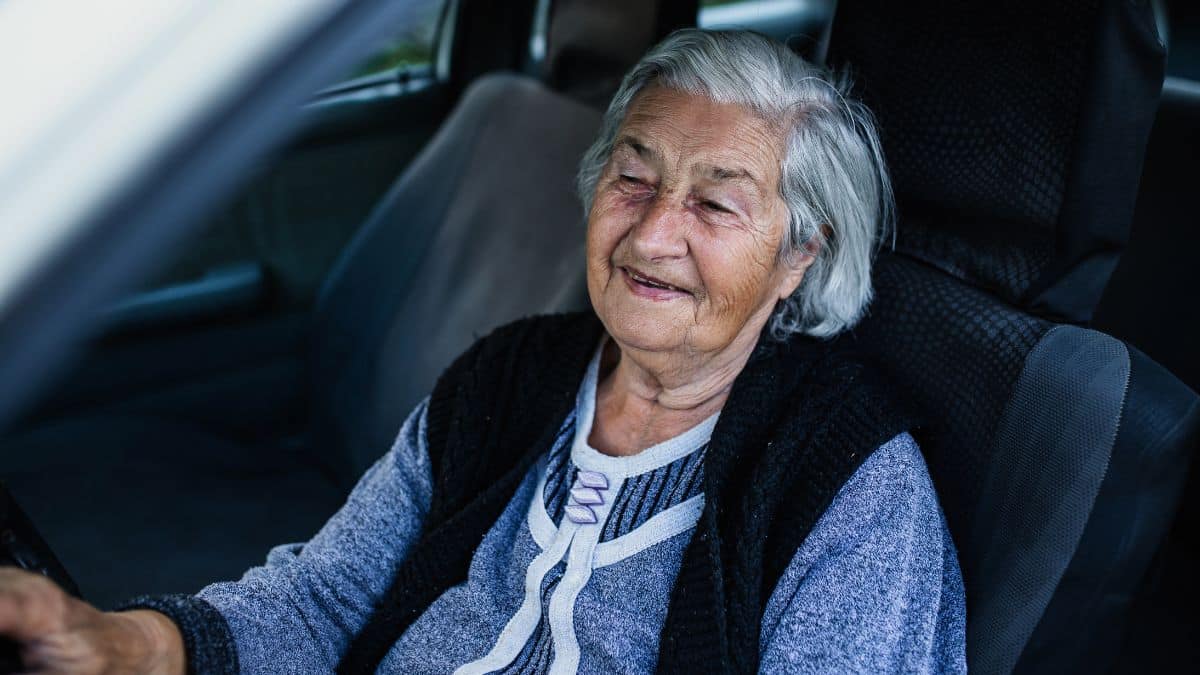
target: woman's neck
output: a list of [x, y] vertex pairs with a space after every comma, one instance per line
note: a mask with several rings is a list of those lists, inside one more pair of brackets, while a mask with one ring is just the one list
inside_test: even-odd
[[599, 370], [593, 425], [587, 442], [602, 453], [618, 456], [632, 455], [685, 432], [720, 410], [728, 397], [734, 381], [753, 351], [754, 342], [714, 355], [681, 355], [668, 358], [643, 358], [623, 350], [610, 338], [606, 343]]

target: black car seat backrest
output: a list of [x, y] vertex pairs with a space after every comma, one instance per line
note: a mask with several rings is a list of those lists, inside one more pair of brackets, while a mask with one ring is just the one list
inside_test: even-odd
[[583, 265], [584, 226], [581, 208], [573, 190], [577, 161], [599, 129], [599, 113], [521, 76], [500, 74], [483, 77], [470, 86], [440, 130], [376, 208], [335, 265], [318, 300], [313, 336], [314, 433], [325, 452], [348, 454], [347, 476], [356, 476], [387, 449], [406, 413], [430, 391], [440, 371], [475, 339], [497, 325], [525, 315], [561, 309], [581, 296], [578, 286]]
[[840, 8], [833, 28], [840, 41], [837, 58], [862, 71], [864, 89], [885, 127], [888, 157], [905, 210], [906, 227], [899, 231], [898, 250], [1043, 316], [1081, 322], [1089, 319], [1127, 238], [1140, 169], [1162, 79], [1163, 57], [1148, 3], [1083, 0], [1049, 3], [1026, 0], [978, 5], [924, 0], [908, 3], [851, 2]]
[[1200, 408], [1195, 393], [1139, 351], [1105, 334], [1074, 325], [1089, 319], [1126, 240], [1145, 145], [1161, 83], [1163, 57], [1148, 3], [1102, 0], [1056, 3], [857, 0], [838, 4], [830, 46], [830, 62], [854, 66], [862, 94], [878, 118], [897, 193], [899, 216], [896, 252], [881, 255], [875, 269], [876, 298], [854, 337], [883, 363], [923, 410], [925, 425], [917, 430], [959, 553], [968, 599], [968, 667], [981, 672], [1085, 670], [1108, 666], [1121, 641], [1122, 621], [1176, 507], [1185, 467], [1200, 426]]

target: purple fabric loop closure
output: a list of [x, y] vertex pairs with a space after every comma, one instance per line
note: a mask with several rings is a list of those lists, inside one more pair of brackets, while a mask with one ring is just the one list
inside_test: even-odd
[[571, 497], [574, 503], [585, 505], [599, 505], [604, 503], [603, 497], [597, 489], [586, 487], [573, 487], [570, 492]]
[[591, 506], [601, 505], [605, 503], [602, 491], [607, 490], [609, 484], [606, 476], [600, 472], [580, 470], [577, 474], [576, 480], [570, 492], [570, 499], [565, 508], [566, 514], [572, 522], [579, 524], [594, 524], [599, 521]]
[[574, 523], [581, 524], [593, 524], [598, 522], [597, 515], [587, 506], [572, 504], [568, 504], [565, 508], [567, 515]]
[[596, 471], [579, 470], [576, 478], [577, 484], [590, 488], [607, 489], [609, 485], [607, 478], [604, 474]]

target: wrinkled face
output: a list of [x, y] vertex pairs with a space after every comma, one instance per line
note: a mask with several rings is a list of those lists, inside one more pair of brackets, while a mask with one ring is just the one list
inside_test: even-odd
[[778, 192], [784, 133], [738, 105], [713, 103], [706, 98], [659, 86], [650, 86], [636, 96], [618, 133], [614, 151], [597, 183], [587, 228], [588, 288], [592, 305], [614, 339], [622, 346], [651, 351], [717, 352], [748, 331], [756, 338], [778, 299], [789, 296], [799, 283], [811, 257], [794, 266], [783, 264], [778, 257], [788, 210]]

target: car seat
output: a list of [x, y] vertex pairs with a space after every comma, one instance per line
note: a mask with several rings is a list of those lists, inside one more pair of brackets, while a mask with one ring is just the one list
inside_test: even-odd
[[1194, 391], [1132, 346], [1086, 326], [1127, 238], [1145, 146], [1162, 82], [1163, 56], [1148, 3], [1103, 0], [1057, 3], [1023, 1], [1000, 3], [860, 0], [838, 6], [830, 47], [831, 62], [853, 66], [867, 103], [877, 114], [897, 195], [900, 218], [894, 252], [881, 255], [875, 271], [876, 299], [853, 337], [884, 364], [923, 411], [924, 423], [917, 431], [958, 550], [967, 592], [967, 667], [984, 673], [1089, 671], [1110, 668], [1131, 603], [1171, 519], [1200, 425], [1200, 404]]
[[387, 448], [408, 411], [428, 394], [441, 371], [477, 337], [506, 322], [525, 315], [574, 307], [585, 294], [580, 276], [584, 263], [584, 222], [582, 208], [574, 193], [574, 174], [579, 158], [599, 129], [600, 113], [517, 74], [485, 75], [470, 86], [446, 123], [377, 207], [341, 256], [318, 300], [313, 333], [313, 402], [318, 446], [349, 459], [346, 475], [357, 476]]

